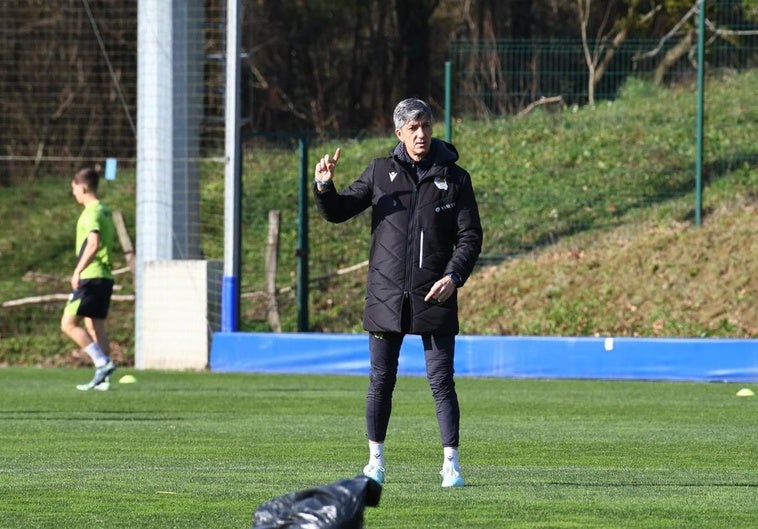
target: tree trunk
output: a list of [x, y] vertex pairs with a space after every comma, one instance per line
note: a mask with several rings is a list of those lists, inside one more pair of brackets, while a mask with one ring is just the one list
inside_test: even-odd
[[430, 19], [439, 2], [435, 0], [408, 0], [396, 2], [400, 47], [403, 51], [404, 69], [405, 96], [411, 97], [428, 98], [430, 83], [429, 75], [430, 71], [429, 59], [430, 55]]

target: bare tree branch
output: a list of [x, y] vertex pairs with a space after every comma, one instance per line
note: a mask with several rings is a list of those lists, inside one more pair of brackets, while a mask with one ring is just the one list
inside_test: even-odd
[[698, 9], [698, 4], [696, 1], [691, 8], [669, 32], [661, 38], [657, 46], [652, 50], [643, 54], [639, 54], [631, 59], [634, 61], [652, 57], [658, 54], [669, 39], [676, 35], [685, 23], [697, 13]]
[[758, 35], [758, 30], [739, 30], [725, 29], [719, 28], [712, 22], [706, 18], [705, 23], [709, 30], [710, 30], [715, 34], [719, 36], [751, 36]]

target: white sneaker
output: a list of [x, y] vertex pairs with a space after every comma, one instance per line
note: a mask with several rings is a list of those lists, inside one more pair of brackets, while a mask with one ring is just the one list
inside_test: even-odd
[[442, 488], [457, 487], [461, 487], [465, 485], [465, 482], [460, 472], [460, 470], [455, 468], [451, 465], [445, 465], [441, 471], [439, 472], [442, 477]]
[[372, 479], [378, 483], [382, 484], [385, 480], [385, 469], [379, 465], [369, 464], [364, 467], [363, 471], [363, 475]]
[[103, 381], [98, 384], [93, 386], [91, 382], [86, 384], [81, 384], [76, 386], [78, 390], [83, 391], [95, 390], [100, 391], [107, 391], [111, 389], [110, 377], [108, 375]]
[[[94, 389], [106, 390], [110, 388], [109, 376], [115, 371], [117, 366], [110, 358], [107, 363], [101, 367], [96, 369], [93, 379], [89, 383], [77, 385], [77, 389], [83, 391]], [[106, 379], [108, 379], [108, 383], [106, 386], [100, 387]]]
[[110, 390], [111, 385], [110, 382], [110, 377], [108, 376], [99, 384], [93, 387], [92, 389], [100, 391], [106, 391]]

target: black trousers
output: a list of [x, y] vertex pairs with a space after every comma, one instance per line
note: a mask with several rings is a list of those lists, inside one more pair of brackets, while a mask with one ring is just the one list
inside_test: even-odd
[[[386, 435], [392, 408], [392, 395], [396, 382], [400, 349], [405, 335], [404, 333], [384, 333], [380, 335], [369, 333], [370, 365], [369, 385], [366, 402], [366, 417], [368, 438], [373, 441], [384, 442]], [[459, 447], [459, 436], [460, 410], [454, 380], [454, 357], [455, 335], [422, 335], [428, 381], [435, 401], [437, 418], [443, 447]]]

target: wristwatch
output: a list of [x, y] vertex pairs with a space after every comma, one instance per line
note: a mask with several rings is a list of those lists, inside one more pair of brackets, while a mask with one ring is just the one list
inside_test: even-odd
[[448, 278], [449, 276], [457, 288], [461, 286], [462, 285], [462, 281], [460, 277], [457, 273], [453, 272], [451, 272], [447, 274]]

